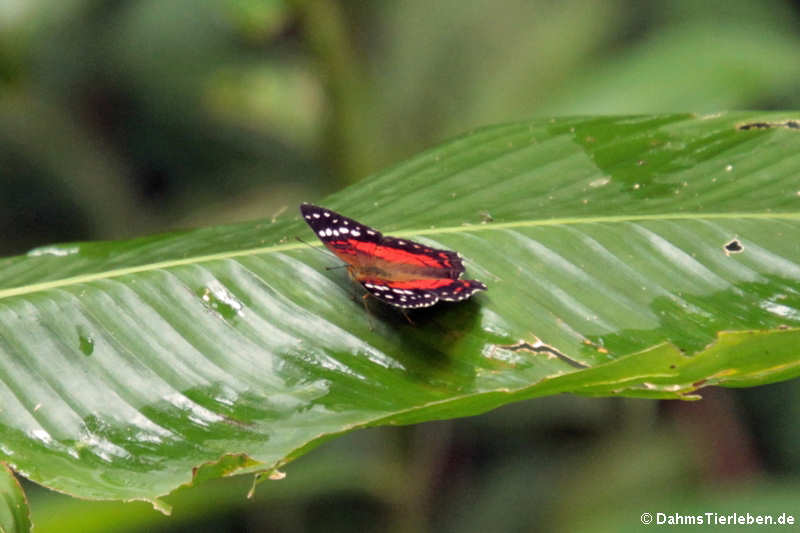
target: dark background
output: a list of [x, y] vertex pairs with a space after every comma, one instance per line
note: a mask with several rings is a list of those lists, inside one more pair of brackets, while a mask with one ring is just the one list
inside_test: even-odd
[[[270, 0], [1, 0], [0, 5], [0, 255], [13, 255], [50, 242], [121, 238], [175, 229], [275, 216], [305, 200], [314, 201], [457, 134], [484, 124], [548, 115], [690, 111], [706, 113], [730, 109], [798, 109], [800, 102], [800, 4], [786, 1], [639, 2], [631, 0], [494, 1], [406, 0], [397, 2]], [[639, 531], [641, 513], [794, 513], [799, 520], [800, 461], [797, 381], [747, 390], [706, 389], [703, 402], [689, 403], [555, 397], [521, 403], [468, 419], [358, 432], [331, 442], [287, 467], [287, 479], [261, 484], [253, 500], [245, 500], [249, 479], [220, 480], [173, 496], [174, 517], [165, 519], [145, 505], [82, 502], [27, 485], [37, 531], [552, 531]]]

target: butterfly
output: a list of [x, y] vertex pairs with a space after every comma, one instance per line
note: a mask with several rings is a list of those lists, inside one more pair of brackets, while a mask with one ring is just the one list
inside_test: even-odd
[[346, 263], [350, 276], [361, 284], [375, 298], [385, 303], [401, 308], [414, 308], [429, 307], [440, 301], [463, 301], [478, 291], [487, 289], [480, 281], [459, 279], [465, 270], [460, 255], [454, 251], [438, 249], [406, 239], [384, 236], [377, 230], [325, 208], [305, 203], [299, 207], [303, 218], [328, 249]]

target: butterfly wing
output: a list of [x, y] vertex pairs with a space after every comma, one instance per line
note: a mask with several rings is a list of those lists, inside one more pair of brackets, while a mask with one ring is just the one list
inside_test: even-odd
[[361, 282], [365, 289], [374, 297], [384, 303], [394, 306], [404, 308], [415, 308], [428, 307], [433, 305], [438, 302], [438, 297], [430, 290], [419, 288], [408, 288], [401, 289], [396, 287], [392, 287], [391, 284], [382, 280], [366, 280]]
[[327, 248], [343, 261], [351, 265], [362, 264], [365, 258], [369, 258], [383, 238], [381, 233], [352, 219], [348, 218], [328, 209], [308, 204], [302, 204], [300, 208], [303, 218]]
[[440, 301], [463, 301], [479, 290], [486, 290], [486, 286], [477, 280], [427, 279], [399, 282], [380, 280], [365, 280], [361, 282], [365, 289], [378, 300], [397, 307], [406, 308], [414, 308], [429, 307]]
[[376, 258], [383, 260], [392, 264], [418, 268], [426, 272], [428, 276], [453, 279], [457, 279], [463, 274], [464, 270], [461, 258], [457, 252], [429, 247], [421, 243], [389, 236], [384, 236], [373, 251]]
[[456, 302], [470, 298], [475, 292], [487, 289], [486, 285], [476, 280], [453, 280], [450, 284], [435, 288], [434, 292], [440, 300]]

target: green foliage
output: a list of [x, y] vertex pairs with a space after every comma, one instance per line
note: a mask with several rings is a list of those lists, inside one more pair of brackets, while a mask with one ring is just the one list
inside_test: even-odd
[[460, 305], [440, 305], [413, 315], [415, 326], [391, 309], [375, 306], [371, 322], [342, 270], [324, 270], [337, 262], [292, 239], [309, 231], [294, 213], [274, 222], [239, 224], [118, 242], [77, 243], [44, 247], [0, 263], [0, 431], [4, 436], [0, 459], [39, 484], [88, 498], [152, 501], [191, 481], [195, 466], [198, 479], [276, 469], [335, 435], [368, 426], [411, 423], [477, 414], [513, 401], [559, 393], [690, 399], [704, 385], [749, 386], [795, 377], [800, 371], [800, 249], [791, 237], [800, 230], [797, 127], [783, 114], [738, 113], [709, 116], [674, 115], [543, 120], [490, 127], [454, 140], [331, 197], [325, 205], [389, 233], [461, 251], [470, 275], [487, 283], [489, 290]]
[[32, 527], [28, 505], [26, 498], [22, 489], [14, 475], [4, 463], [0, 463], [0, 533], [25, 533], [30, 532]]

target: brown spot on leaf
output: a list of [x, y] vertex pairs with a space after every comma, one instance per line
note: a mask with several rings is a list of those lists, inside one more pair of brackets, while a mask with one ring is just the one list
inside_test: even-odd
[[755, 122], [742, 124], [737, 127], [737, 129], [744, 131], [756, 129], [768, 129], [777, 128], [800, 129], [800, 121], [796, 120], [784, 120], [786, 121], [768, 122]]
[[523, 341], [510, 345], [496, 345], [496, 347], [509, 350], [515, 352], [525, 351], [535, 353], [545, 353], [558, 358], [570, 365], [577, 368], [587, 368], [590, 366], [570, 357], [551, 346], [544, 343], [537, 339], [535, 342], [531, 343]]

